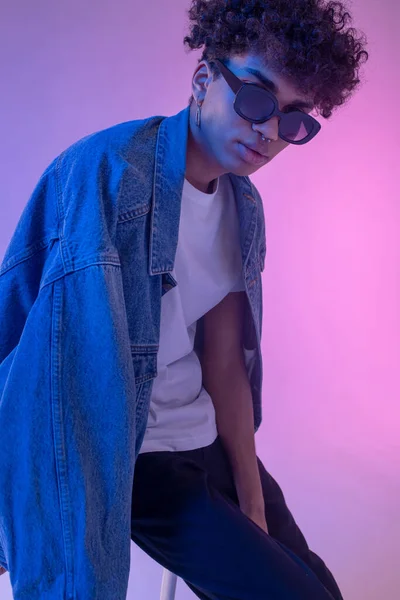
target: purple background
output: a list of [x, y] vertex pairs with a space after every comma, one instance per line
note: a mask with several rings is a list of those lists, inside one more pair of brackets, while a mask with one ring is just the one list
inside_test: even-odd
[[[368, 33], [370, 58], [360, 93], [328, 123], [320, 117], [324, 129], [309, 146], [291, 147], [252, 177], [263, 196], [267, 227], [267, 257], [264, 278], [264, 421], [257, 438], [258, 453], [269, 471], [278, 479], [291, 509], [312, 548], [322, 556], [335, 575], [346, 600], [396, 600], [400, 584], [398, 564], [400, 485], [399, 403], [400, 397], [400, 270], [398, 170], [400, 129], [393, 119], [399, 116], [399, 4], [394, 0], [356, 0], [352, 5], [356, 26]], [[84, 135], [123, 121], [158, 115], [173, 115], [185, 107], [198, 54], [186, 54], [183, 47], [188, 0], [82, 1], [21, 0], [2, 4], [0, 23], [1, 42], [0, 251], [1, 260], [21, 213], [42, 171], [59, 152]], [[132, 563], [128, 598], [151, 600], [159, 597], [162, 569], [132, 544]], [[0, 578], [0, 598], [12, 599], [8, 574]], [[195, 597], [182, 582], [178, 583], [177, 600]]]

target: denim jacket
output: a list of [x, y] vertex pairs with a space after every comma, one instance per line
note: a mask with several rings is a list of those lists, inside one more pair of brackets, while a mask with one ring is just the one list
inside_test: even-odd
[[[130, 565], [131, 494], [135, 463], [145, 432], [153, 380], [156, 376], [160, 329], [161, 297], [177, 284], [171, 274], [177, 248], [181, 198], [185, 174], [189, 113], [189, 107], [172, 117], [159, 116], [122, 123], [83, 138], [61, 153], [45, 170], [24, 209], [0, 267], [0, 562], [9, 572], [15, 600], [126, 600]], [[262, 364], [260, 346], [262, 323], [262, 278], [266, 249], [264, 215], [261, 197], [249, 178], [229, 174], [234, 190], [239, 219], [244, 281], [247, 299], [242, 343], [247, 353], [246, 365], [253, 395], [255, 432], [261, 423]], [[195, 347], [201, 352], [203, 320], [199, 321]]]

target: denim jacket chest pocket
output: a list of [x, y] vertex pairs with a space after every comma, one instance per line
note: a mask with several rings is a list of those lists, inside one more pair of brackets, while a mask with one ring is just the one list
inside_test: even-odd
[[157, 360], [159, 345], [153, 344], [145, 346], [141, 345], [135, 345], [131, 344], [131, 354], [135, 376], [136, 396], [136, 413], [139, 420], [148, 410], [152, 386], [154, 380], [157, 376]]
[[135, 375], [135, 383], [139, 385], [156, 377], [157, 375], [157, 355], [159, 346], [154, 344], [146, 346], [131, 344], [131, 353]]

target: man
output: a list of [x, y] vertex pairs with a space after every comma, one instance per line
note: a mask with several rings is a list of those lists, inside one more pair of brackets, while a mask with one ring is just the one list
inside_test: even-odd
[[[343, 598], [333, 577], [321, 559], [310, 550], [286, 505], [281, 489], [256, 456], [254, 434], [261, 424], [261, 387], [262, 273], [266, 252], [264, 216], [261, 198], [248, 177], [291, 144], [301, 145], [314, 139], [321, 126], [309, 113], [318, 105], [326, 118], [356, 80], [349, 77], [362, 58], [350, 61], [354, 48], [345, 42], [334, 13], [311, 2], [272, 3], [196, 0], [191, 7], [192, 35], [184, 40], [193, 48], [207, 45], [192, 80], [192, 105], [173, 117], [157, 117], [121, 124], [80, 140], [55, 159], [42, 176], [20, 220], [0, 268], [0, 311], [2, 326], [0, 342], [0, 436], [3, 446], [0, 468], [0, 565], [9, 571], [14, 597], [124, 600], [128, 583], [131, 538], [156, 560], [183, 578], [199, 598], [322, 600]], [[311, 35], [298, 42], [294, 56], [288, 24], [294, 13]], [[305, 68], [304, 56], [309, 56], [316, 39], [320, 51]], [[323, 74], [328, 64], [334, 76], [330, 82]], [[259, 24], [258, 46], [253, 30]]]
[[[194, 101], [191, 108], [179, 241], [174, 272], [178, 285], [163, 297], [157, 378], [154, 382], [146, 431], [137, 462], [133, 489], [132, 538], [147, 553], [171, 571], [182, 577], [199, 598], [280, 598], [342, 598], [331, 574], [321, 559], [311, 551], [287, 507], [281, 489], [256, 456], [252, 395], [246, 368], [242, 343], [246, 297], [242, 280], [242, 259], [235, 215], [235, 202], [225, 173], [233, 172], [246, 177], [271, 160], [289, 144], [278, 133], [296, 134], [294, 141], [309, 141], [319, 130], [318, 122], [303, 117], [313, 110], [312, 100], [300, 94], [288, 83], [265, 68], [259, 56], [248, 53], [229, 59], [229, 70], [221, 63], [222, 78], [214, 81], [207, 61], [200, 61], [193, 78]], [[290, 106], [300, 106], [305, 113], [291, 112], [289, 124], [276, 116], [255, 124], [236, 113], [243, 111], [245, 116], [272, 109], [273, 102], [283, 113]], [[204, 316], [202, 354], [198, 357], [194, 348], [196, 323]], [[229, 84], [235, 85], [234, 77], [238, 77], [237, 90], [244, 82], [250, 85], [237, 96], [236, 111], [232, 103], [235, 97]]]

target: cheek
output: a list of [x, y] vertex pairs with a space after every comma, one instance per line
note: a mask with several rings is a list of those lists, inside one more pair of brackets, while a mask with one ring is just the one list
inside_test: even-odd
[[234, 132], [239, 131], [245, 122], [236, 112], [233, 105], [233, 98], [225, 93], [214, 93], [212, 97], [210, 97], [210, 101], [212, 108], [210, 115], [212, 119], [214, 128], [220, 129], [222, 134], [230, 131]]

